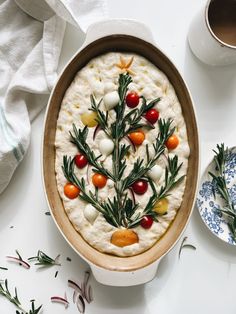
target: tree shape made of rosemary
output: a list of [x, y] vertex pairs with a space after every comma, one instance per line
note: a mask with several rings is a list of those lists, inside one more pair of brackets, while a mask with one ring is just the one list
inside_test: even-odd
[[[121, 247], [138, 242], [138, 236], [131, 229], [141, 224], [142, 228], [149, 229], [152, 225], [153, 221], [158, 221], [158, 215], [163, 214], [168, 210], [165, 205], [166, 199], [170, 192], [185, 176], [177, 176], [182, 165], [178, 163], [178, 156], [171, 157], [167, 157], [167, 164], [165, 170], [165, 179], [163, 184], [157, 191], [156, 184], [149, 173], [155, 168], [158, 160], [164, 153], [168, 145], [168, 141], [171, 149], [175, 148], [178, 144], [178, 138], [174, 135], [175, 127], [173, 127], [171, 118], [166, 120], [159, 118], [159, 114], [157, 110], [153, 108], [160, 98], [155, 99], [148, 103], [144, 96], [139, 97], [137, 93], [128, 91], [128, 87], [132, 80], [130, 73], [119, 74], [118, 87], [118, 91], [113, 93], [113, 97], [107, 102], [112, 110], [116, 112], [116, 119], [111, 121], [107, 110], [100, 110], [102, 98], [98, 103], [93, 95], [91, 95], [91, 105], [90, 112], [94, 115], [97, 125], [94, 134], [99, 130], [102, 130], [110, 141], [111, 146], [110, 153], [112, 156], [112, 171], [109, 170], [104, 167], [101, 153], [97, 157], [86, 141], [88, 134], [88, 125], [79, 130], [73, 123], [73, 129], [70, 133], [71, 141], [78, 149], [79, 155], [75, 157], [64, 156], [62, 169], [65, 177], [68, 182], [68, 191], [64, 188], [65, 194], [70, 198], [78, 197], [84, 201], [91, 204], [96, 210], [102, 214], [108, 223], [115, 227], [119, 228], [110, 241], [114, 244]], [[154, 153], [150, 157], [150, 147], [146, 143], [146, 156], [145, 160], [137, 157], [128, 175], [124, 176], [124, 173], [127, 166], [127, 156], [130, 150], [141, 144], [144, 139], [143, 128], [148, 129], [154, 128], [154, 123], [158, 123], [159, 131], [153, 144], [150, 144]], [[93, 173], [93, 182], [95, 186], [95, 191], [91, 191], [87, 185], [84, 178], [79, 178], [75, 173], [75, 164], [81, 168], [90, 165]], [[114, 182], [115, 195], [112, 199], [108, 197], [106, 201], [99, 199], [99, 189], [105, 186], [107, 178]], [[151, 188], [152, 194], [144, 208], [140, 209], [139, 205], [135, 200], [134, 193], [144, 194], [149, 184]], [[126, 106], [131, 107], [127, 114]], [[129, 142], [123, 140], [129, 138]]]

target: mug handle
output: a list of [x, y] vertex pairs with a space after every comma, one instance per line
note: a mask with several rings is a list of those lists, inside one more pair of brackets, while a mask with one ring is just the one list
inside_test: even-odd
[[154, 42], [153, 36], [151, 30], [144, 24], [138, 21], [131, 19], [122, 19], [118, 18], [116, 19], [107, 19], [94, 23], [89, 26], [87, 31], [85, 40], [81, 48], [82, 49], [89, 44], [94, 41], [98, 39], [109, 35], [122, 34], [134, 36], [144, 40], [153, 44]]

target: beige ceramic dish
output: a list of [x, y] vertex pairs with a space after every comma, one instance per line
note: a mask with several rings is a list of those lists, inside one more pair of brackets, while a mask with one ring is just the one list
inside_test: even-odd
[[[88, 34], [87, 42], [84, 46], [73, 58], [66, 66], [57, 83], [51, 95], [48, 105], [45, 123], [43, 145], [43, 174], [45, 190], [49, 206], [55, 221], [59, 229], [68, 242], [79, 255], [88, 262], [96, 279], [100, 282], [105, 284], [121, 286], [126, 286], [138, 284], [146, 282], [152, 279], [155, 275], [159, 261], [174, 245], [177, 241], [185, 228], [190, 216], [195, 199], [198, 178], [199, 160], [199, 151], [198, 134], [195, 116], [192, 101], [189, 92], [183, 79], [173, 64], [157, 47], [150, 43], [152, 38], [146, 27], [139, 23], [133, 21], [115, 20], [97, 24], [91, 28]], [[182, 107], [182, 111], [186, 122], [190, 149], [189, 167], [188, 168], [186, 186], [182, 204], [177, 214], [175, 219], [163, 237], [152, 247], [148, 250], [136, 256], [128, 257], [119, 257], [101, 253], [89, 245], [73, 227], [66, 214], [60, 197], [57, 188], [55, 173], [55, 149], [54, 144], [57, 119], [63, 97], [77, 72], [93, 58], [109, 51], [126, 51], [139, 54], [145, 57], [165, 73], [174, 87]], [[113, 35], [102, 37], [105, 28], [108, 30], [104, 34], [109, 34], [113, 28]], [[130, 34], [135, 33], [136, 37], [125, 34], [128, 29]], [[139, 39], [145, 37], [146, 41]], [[94, 40], [97, 36], [100, 39]]]

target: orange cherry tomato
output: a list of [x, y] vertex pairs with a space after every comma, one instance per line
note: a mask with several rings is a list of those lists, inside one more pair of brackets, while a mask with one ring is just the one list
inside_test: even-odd
[[169, 137], [165, 144], [168, 149], [171, 150], [175, 149], [179, 144], [179, 140], [177, 136], [174, 133], [173, 135]]
[[107, 177], [99, 173], [95, 173], [92, 177], [92, 181], [95, 187], [100, 188], [102, 188], [106, 185], [107, 181]]
[[130, 139], [133, 143], [135, 145], [141, 145], [143, 142], [145, 138], [145, 135], [143, 131], [139, 130], [135, 131], [132, 132], [128, 135]]
[[74, 198], [78, 197], [79, 193], [80, 193], [80, 189], [76, 186], [71, 183], [67, 183], [64, 187], [64, 193], [66, 197], [70, 199], [74, 199]]

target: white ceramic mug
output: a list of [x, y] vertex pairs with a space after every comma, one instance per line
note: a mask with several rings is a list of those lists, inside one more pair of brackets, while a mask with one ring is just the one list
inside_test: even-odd
[[[226, 65], [236, 63], [236, 0], [208, 0], [207, 3], [195, 17], [192, 22], [189, 29], [188, 38], [189, 44], [193, 53], [202, 61], [210, 65]], [[228, 13], [230, 17], [226, 17]]]

